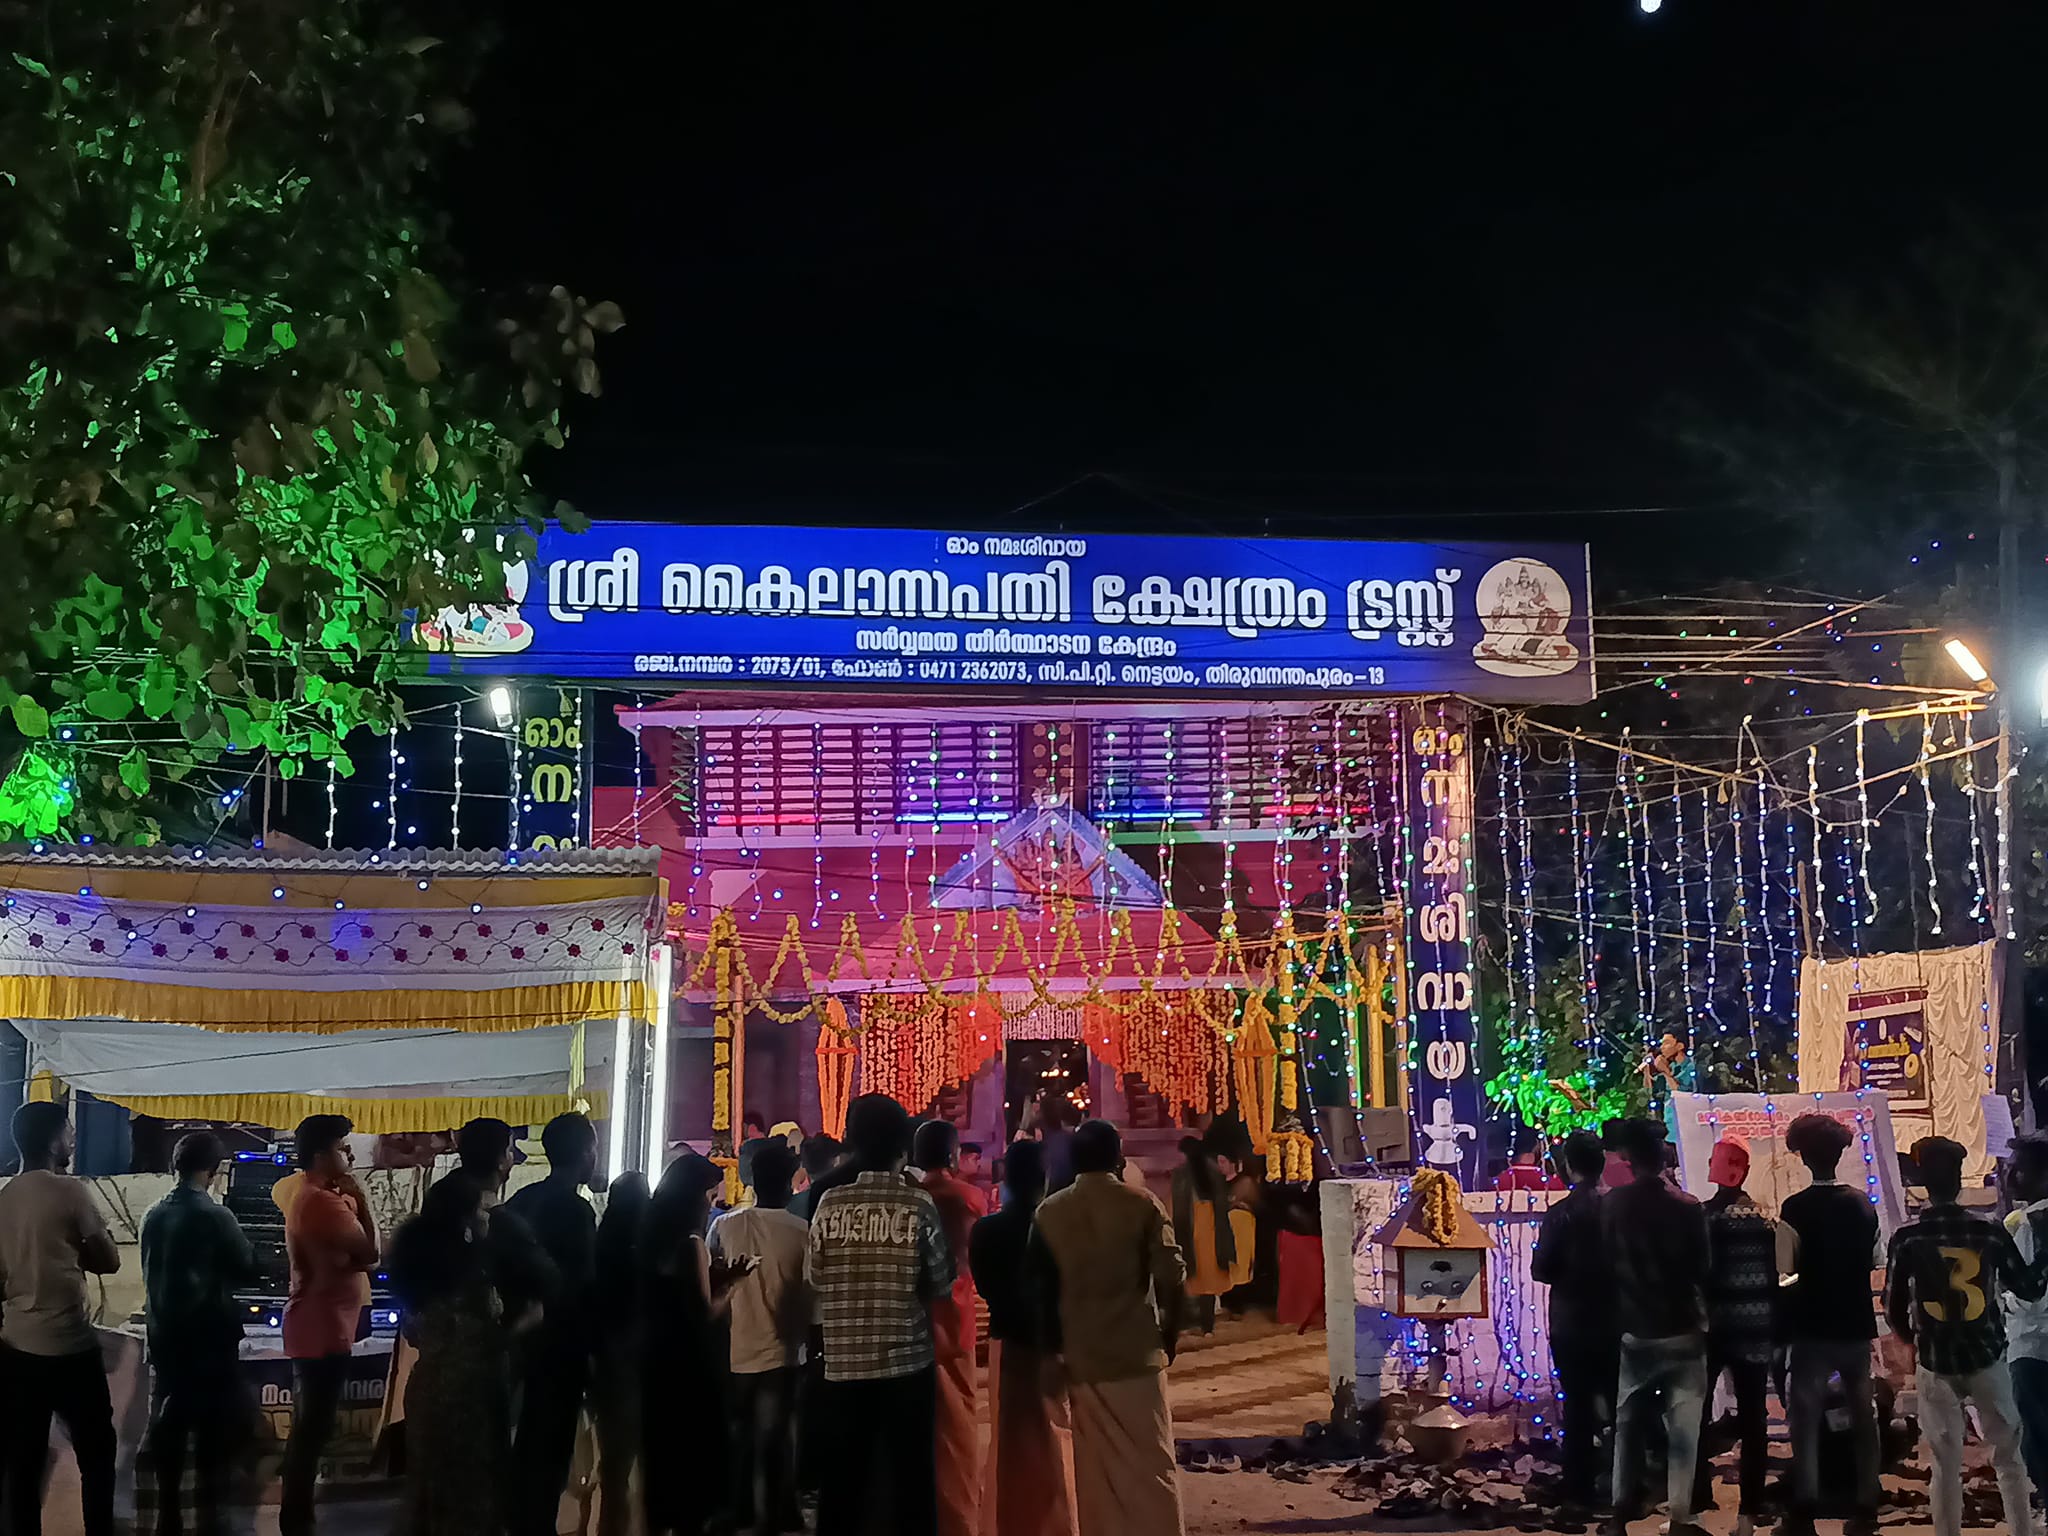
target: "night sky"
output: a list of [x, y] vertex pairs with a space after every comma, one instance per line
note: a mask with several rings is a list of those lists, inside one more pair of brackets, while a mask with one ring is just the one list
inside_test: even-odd
[[[2038, 73], [2048, 51], [2048, 6], [1669, 0], [1651, 17], [1630, 0], [1517, 0], [1503, 4], [876, 6], [515, 2], [459, 185], [463, 238], [480, 275], [555, 280], [624, 305], [629, 326], [606, 347], [606, 398], [580, 414], [571, 451], [537, 467], [547, 485], [597, 516], [1372, 533], [1433, 526], [1475, 537], [1530, 525], [1595, 540], [1597, 558], [1727, 546], [1728, 491], [1676, 445], [1673, 421], [1741, 409], [1753, 393], [1749, 341], [1801, 316], [1831, 283], [1876, 280], [1959, 214], [2029, 230], [2042, 207]], [[1012, 511], [1084, 476], [1080, 489]]]

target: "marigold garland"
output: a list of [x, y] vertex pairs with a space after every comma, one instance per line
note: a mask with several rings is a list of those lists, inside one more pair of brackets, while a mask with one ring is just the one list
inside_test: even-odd
[[863, 1091], [885, 1093], [915, 1113], [921, 1113], [943, 1090], [969, 1078], [1001, 1050], [1000, 1014], [992, 997], [958, 1001], [938, 1000], [919, 994], [872, 994], [862, 1000]]
[[1260, 995], [1247, 996], [1232, 1053], [1237, 1102], [1254, 1154], [1265, 1155], [1272, 1128], [1278, 1048], [1275, 1043], [1270, 1012]]
[[1143, 993], [1120, 1009], [1091, 1003], [1085, 1015], [1086, 1044], [1112, 1071], [1136, 1076], [1174, 1112], [1219, 1113], [1229, 1106], [1232, 1075], [1231, 1048], [1225, 1037], [1209, 1024], [1202, 1010], [1189, 1006], [1185, 994]]
[[[1028, 1005], [1087, 1006], [1089, 1045], [1117, 1070], [1134, 1074], [1177, 1107], [1216, 1113], [1235, 1096], [1257, 1152], [1265, 1151], [1277, 1102], [1283, 1116], [1299, 1107], [1299, 1010], [1324, 997], [1355, 1013], [1371, 996], [1353, 944], [1352, 925], [1332, 917], [1319, 936], [1297, 936], [1291, 915], [1283, 915], [1258, 965], [1248, 956], [1232, 924], [1218, 936], [1207, 974], [1197, 975], [1187, 961], [1180, 914], [1166, 913], [1150, 956], [1140, 950], [1129, 911], [1101, 911], [1094, 944], [1087, 941], [1071, 899], [1050, 915], [1034, 943], [1016, 909], [1003, 913], [993, 953], [983, 954], [969, 911], [955, 911], [949, 945], [934, 930], [929, 945], [907, 913], [884, 975], [876, 976], [851, 913], [824, 974], [818, 975], [793, 913], [764, 975], [754, 976], [731, 909], [719, 912], [678, 993], [710, 991], [713, 1022], [713, 1146], [727, 1149], [744, 1090], [744, 1020], [753, 1012], [785, 1025], [815, 1016], [828, 1025], [834, 990], [859, 979], [889, 989], [914, 979], [919, 991], [878, 990], [865, 995], [859, 1025], [846, 1027], [847, 1049], [861, 1057], [864, 1086], [922, 1110], [943, 1088], [964, 1080], [1001, 1049], [1000, 1014], [987, 985], [1013, 955], [1025, 962]], [[1118, 975], [1136, 978], [1138, 988], [1111, 992], [1103, 984]], [[1261, 994], [1283, 999], [1277, 1020]], [[865, 1050], [850, 1043], [863, 1033], [870, 1037]], [[1182, 987], [1161, 987], [1177, 974]], [[958, 996], [972, 985], [974, 1001]], [[825, 1086], [821, 1037], [821, 1096]]]
[[1456, 1178], [1446, 1171], [1430, 1168], [1416, 1173], [1411, 1185], [1412, 1198], [1417, 1202], [1416, 1229], [1440, 1246], [1449, 1246], [1459, 1230], [1456, 1215], [1461, 1193]]
[[836, 998], [827, 1002], [823, 1024], [819, 1031], [815, 1052], [819, 1090], [821, 1131], [835, 1138], [843, 1138], [858, 1050], [844, 1004]]
[[[718, 995], [713, 1011], [712, 1143], [715, 1156], [733, 1152], [734, 1112], [743, 1083], [734, 1066], [735, 1045], [744, 1045], [741, 1024], [745, 1006], [732, 982], [733, 963], [737, 955], [735, 934], [733, 942], [719, 943], [718, 922], [713, 923], [714, 947], [706, 958], [714, 961]], [[729, 913], [720, 915], [728, 930], [733, 923]]]
[[1312, 1138], [1302, 1129], [1298, 1120], [1290, 1115], [1283, 1128], [1274, 1130], [1269, 1138], [1265, 1156], [1267, 1181], [1277, 1183], [1306, 1184], [1312, 1181], [1314, 1172], [1314, 1144]]

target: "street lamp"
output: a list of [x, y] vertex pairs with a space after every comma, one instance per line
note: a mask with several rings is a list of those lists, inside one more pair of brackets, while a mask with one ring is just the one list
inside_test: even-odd
[[1966, 642], [1959, 638], [1950, 638], [1945, 643], [1944, 648], [1949, 657], [1973, 684], [1982, 687], [1989, 682], [1990, 674]]
[[[2018, 1093], [2024, 1094], [2027, 1078], [2023, 1004], [2026, 990], [2024, 951], [2018, 940], [2024, 929], [2025, 882], [2012, 880], [2012, 835], [2016, 814], [2013, 791], [2016, 775], [2014, 753], [2017, 725], [2013, 691], [1997, 688], [1985, 666], [1961, 638], [1949, 638], [1943, 649], [1975, 687], [1995, 694], [1998, 716], [1996, 785], [1997, 847], [1997, 899], [1993, 911], [1995, 937], [2002, 937], [2003, 988], [1998, 1029], [2006, 1058], [1995, 1079], [2001, 1093], [2012, 1095], [2011, 1083], [2019, 1084]], [[2042, 721], [2048, 725], [2048, 668], [2043, 669], [2038, 680]], [[2014, 626], [2007, 622], [2002, 636], [2010, 669]]]

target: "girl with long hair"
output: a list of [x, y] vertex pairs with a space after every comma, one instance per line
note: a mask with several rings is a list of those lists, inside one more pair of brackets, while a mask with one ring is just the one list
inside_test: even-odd
[[729, 1508], [730, 1444], [725, 1352], [715, 1321], [724, 1308], [730, 1283], [746, 1268], [714, 1264], [705, 1241], [713, 1194], [723, 1182], [723, 1172], [707, 1158], [690, 1152], [669, 1166], [651, 1200], [642, 1229], [640, 1263], [643, 1338], [642, 1438], [656, 1452], [643, 1458], [647, 1536], [698, 1536]]
[[448, 1178], [431, 1187], [419, 1213], [401, 1225], [393, 1239], [389, 1273], [404, 1314], [405, 1335], [418, 1353], [405, 1390], [407, 1464], [405, 1529], [410, 1536], [497, 1536], [506, 1528], [503, 1495], [510, 1447], [511, 1397], [508, 1335], [488, 1265], [481, 1188], [473, 1179]]
[[596, 1239], [595, 1278], [597, 1367], [592, 1385], [592, 1405], [599, 1451], [599, 1536], [640, 1536], [640, 1492], [643, 1318], [641, 1313], [640, 1258], [642, 1232], [652, 1195], [645, 1174], [630, 1171], [611, 1181]]

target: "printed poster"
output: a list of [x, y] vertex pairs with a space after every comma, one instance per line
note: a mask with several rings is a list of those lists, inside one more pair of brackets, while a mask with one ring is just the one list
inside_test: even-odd
[[1841, 1086], [1845, 1092], [1863, 1088], [1885, 1092], [1895, 1113], [1927, 1115], [1931, 1110], [1927, 1050], [1928, 989], [1922, 985], [1854, 995], [1848, 999]]

